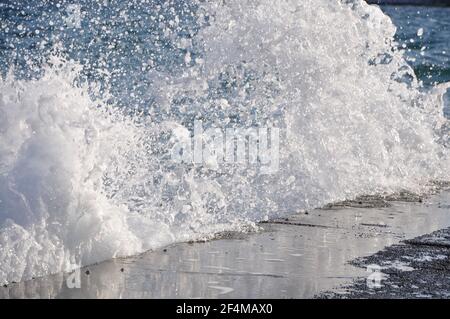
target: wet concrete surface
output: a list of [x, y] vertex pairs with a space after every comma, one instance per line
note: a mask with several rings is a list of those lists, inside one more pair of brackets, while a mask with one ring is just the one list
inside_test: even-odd
[[371, 275], [364, 279], [358, 279], [351, 284], [341, 288], [338, 292], [328, 292], [320, 294], [319, 298], [359, 299], [401, 299], [450, 298], [450, 227], [427, 235], [421, 236], [412, 240], [408, 240], [400, 244], [391, 246], [371, 256], [357, 259], [351, 262], [356, 266], [370, 271]]
[[262, 224], [261, 232], [244, 234], [222, 234], [219, 239], [202, 243], [186, 243], [176, 244], [157, 251], [148, 252], [135, 257], [113, 260], [90, 266], [71, 274], [62, 273], [15, 284], [0, 288], [0, 298], [311, 298], [327, 291], [340, 295], [349, 293], [346, 287], [359, 278], [363, 283], [370, 274], [362, 265], [350, 262], [359, 258], [370, 256], [388, 246], [450, 226], [450, 192], [442, 192], [428, 198], [405, 196], [378, 198], [370, 197], [342, 203]]

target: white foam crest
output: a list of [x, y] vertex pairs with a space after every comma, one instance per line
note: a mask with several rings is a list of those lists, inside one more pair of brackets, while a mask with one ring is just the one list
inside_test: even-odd
[[[148, 130], [97, 101], [93, 102], [88, 95], [86, 88], [74, 86], [74, 68], [67, 64], [61, 68], [48, 69], [43, 78], [33, 81], [17, 80], [10, 76], [0, 82], [0, 248], [0, 282], [10, 282], [61, 271], [68, 271], [76, 267], [120, 256], [128, 256], [177, 241], [193, 239], [222, 230], [221, 225], [210, 221], [211, 227], [196, 231], [192, 222], [187, 221], [187, 227], [172, 226], [174, 209], [166, 213], [159, 201], [164, 191], [164, 185], [169, 184], [172, 173], [163, 176], [154, 164], [148, 142], [158, 129], [154, 127]], [[201, 214], [200, 204], [193, 198], [197, 213]], [[155, 178], [162, 178], [155, 190], [153, 182]], [[191, 216], [201, 223], [202, 216]], [[139, 207], [145, 201], [145, 207]], [[201, 182], [196, 187], [201, 189]]]
[[[235, 229], [269, 217], [319, 206], [332, 201], [375, 192], [391, 192], [403, 189], [420, 192], [429, 180], [450, 180], [448, 150], [444, 145], [448, 139], [448, 122], [444, 117], [440, 91], [423, 93], [412, 72], [393, 42], [395, 27], [380, 10], [361, 1], [271, 1], [267, 0], [247, 1], [229, 0], [224, 3], [203, 3], [198, 16], [204, 26], [187, 49], [192, 51], [184, 61], [190, 66], [175, 76], [153, 72], [150, 77], [163, 121], [122, 115], [101, 101], [90, 99], [87, 87], [73, 85], [78, 70], [70, 63], [48, 69], [40, 80], [18, 80], [11, 75], [0, 81], [0, 282], [9, 282], [60, 271], [114, 257], [131, 255], [175, 242], [201, 238], [219, 231]], [[241, 126], [259, 125], [280, 127], [285, 134], [280, 150], [280, 171], [272, 175], [259, 175], [256, 168], [233, 166], [212, 170], [207, 167], [177, 164], [170, 161], [170, 150], [177, 139], [188, 139], [190, 132], [182, 125], [197, 116], [214, 125], [228, 126], [231, 118], [238, 118]]]

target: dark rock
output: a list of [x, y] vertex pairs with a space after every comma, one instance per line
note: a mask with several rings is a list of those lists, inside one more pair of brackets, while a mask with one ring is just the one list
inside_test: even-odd
[[450, 237], [450, 228], [408, 240], [400, 244], [391, 246], [371, 256], [357, 259], [350, 263], [361, 268], [366, 268], [370, 265], [379, 265], [383, 278], [379, 287], [370, 287], [364, 278], [357, 279], [351, 284], [342, 288], [346, 293], [327, 292], [320, 294], [317, 298], [334, 299], [378, 299], [403, 298], [407, 299], [430, 298], [449, 298], [450, 291], [450, 247], [448, 243]]

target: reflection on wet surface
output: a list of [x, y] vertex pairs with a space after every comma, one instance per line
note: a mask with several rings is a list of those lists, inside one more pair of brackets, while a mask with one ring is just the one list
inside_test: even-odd
[[68, 288], [66, 280], [70, 274], [58, 274], [0, 288], [0, 298], [217, 298], [309, 298], [324, 290], [329, 290], [360, 276], [367, 276], [364, 270], [348, 265], [348, 261], [372, 254], [403, 239], [410, 238], [450, 226], [450, 193], [444, 192], [422, 202], [390, 202], [390, 207], [368, 208], [346, 208], [319, 210], [300, 214], [272, 223], [263, 224], [264, 231], [234, 238], [217, 240], [204, 243], [180, 244], [131, 258], [113, 260], [81, 269], [80, 275], [80, 288]]

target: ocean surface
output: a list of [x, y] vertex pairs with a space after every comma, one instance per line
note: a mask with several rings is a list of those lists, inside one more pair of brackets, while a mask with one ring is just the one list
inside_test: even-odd
[[[405, 49], [408, 63], [413, 67], [415, 73], [419, 80], [423, 81], [424, 87], [431, 87], [440, 83], [445, 83], [450, 81], [450, 22], [447, 17], [450, 12], [450, 7], [387, 6], [387, 5], [380, 8], [389, 16], [397, 27], [396, 38], [401, 47]], [[450, 93], [445, 96], [446, 115], [450, 117]]]
[[[445, 95], [450, 79], [450, 8], [370, 6], [361, 0], [213, 1], [47, 1], [43, 0], [7, 1], [0, 4], [0, 283], [24, 280], [120, 256], [128, 256], [176, 242], [212, 238], [217, 232], [233, 230], [244, 231], [256, 229], [256, 222], [364, 194], [392, 193], [398, 191], [427, 192], [431, 181], [450, 181], [449, 97]], [[234, 129], [280, 129], [279, 169], [267, 175], [261, 171], [262, 158], [250, 163], [222, 164], [216, 152], [203, 164], [174, 162], [171, 156], [178, 143], [193, 136], [194, 121], [202, 121], [205, 128]]]

